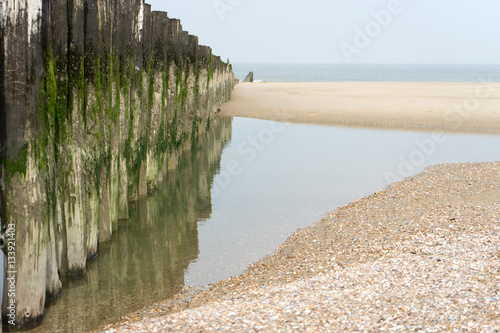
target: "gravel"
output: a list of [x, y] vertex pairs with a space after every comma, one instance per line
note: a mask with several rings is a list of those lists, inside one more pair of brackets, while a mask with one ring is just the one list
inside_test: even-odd
[[240, 332], [259, 331], [287, 332], [292, 331], [421, 331], [425, 332], [448, 331], [460, 332], [467, 331], [500, 332], [500, 163], [468, 163], [432, 167], [415, 177], [390, 186], [383, 191], [341, 207], [316, 224], [296, 232], [271, 255], [249, 266], [244, 274], [212, 285], [208, 288], [188, 288], [174, 299], [159, 303], [125, 317], [122, 322], [105, 327], [100, 332], [152, 332], [189, 331], [193, 332], [216, 331]]

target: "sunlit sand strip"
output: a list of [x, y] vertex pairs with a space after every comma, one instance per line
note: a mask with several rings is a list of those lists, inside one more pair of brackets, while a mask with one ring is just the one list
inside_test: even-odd
[[477, 83], [399, 83], [371, 82], [353, 83], [349, 82], [331, 83], [240, 83], [233, 92], [232, 99], [221, 107], [221, 115], [301, 123], [309, 123], [331, 125], [422, 129], [438, 129], [455, 131], [493, 132], [500, 133], [500, 83], [486, 81]]

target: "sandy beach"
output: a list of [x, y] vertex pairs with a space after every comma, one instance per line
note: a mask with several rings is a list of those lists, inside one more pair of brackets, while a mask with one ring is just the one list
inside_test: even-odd
[[451, 131], [500, 132], [500, 83], [487, 82], [483, 83], [385, 83], [381, 82], [351, 83], [240, 83], [235, 87], [231, 100], [220, 108], [222, 115], [292, 122], [349, 126], [425, 129], [442, 129]]
[[101, 332], [184, 332], [224, 331], [237, 332], [260, 331], [286, 332], [293, 331], [427, 331], [475, 331], [492, 332], [500, 330], [500, 251], [500, 163], [437, 165], [415, 177], [392, 185], [383, 191], [341, 207], [316, 224], [296, 232], [273, 254], [250, 266], [245, 274], [214, 284], [207, 290], [188, 289], [174, 299], [148, 308], [130, 315], [121, 323], [107, 327]]

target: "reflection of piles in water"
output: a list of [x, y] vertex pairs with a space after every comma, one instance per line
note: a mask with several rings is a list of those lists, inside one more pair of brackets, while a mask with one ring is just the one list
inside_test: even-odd
[[219, 118], [211, 123], [210, 127], [206, 136], [199, 138], [196, 143], [197, 147], [199, 145], [198, 151], [204, 151], [203, 157], [193, 164], [203, 163], [208, 166], [202, 169], [209, 174], [197, 174], [197, 184], [198, 191], [197, 204], [199, 217], [202, 219], [208, 219], [211, 215], [211, 190], [215, 176], [220, 167], [222, 152], [226, 146], [230, 141], [232, 133], [232, 118], [223, 118]]
[[231, 138], [232, 118], [219, 118], [211, 121], [209, 129], [195, 140], [191, 149], [182, 154], [176, 171], [169, 172], [163, 183], [149, 196], [141, 199], [132, 206], [130, 220], [120, 222], [111, 242], [100, 244], [98, 257], [88, 263], [88, 271], [80, 281], [65, 281], [65, 286], [70, 287], [49, 308], [46, 322], [34, 332], [53, 332], [57, 326], [62, 331], [74, 331], [76, 327], [86, 330], [92, 330], [124, 315], [171, 296], [180, 291], [184, 285], [184, 273], [190, 262], [198, 257], [199, 249], [197, 227], [198, 221], [209, 218], [211, 214], [211, 203], [210, 190], [220, 163], [222, 151]]
[[[148, 244], [154, 244], [143, 258], [144, 262], [151, 261], [150, 267], [157, 267], [159, 262], [176, 269], [179, 279], [183, 279], [183, 273], [190, 261], [196, 259], [198, 254], [198, 243], [197, 224], [200, 220], [209, 218], [211, 214], [211, 199], [210, 195], [211, 187], [220, 164], [221, 156], [223, 148], [231, 138], [231, 131], [232, 119], [222, 118], [212, 121], [207, 132], [196, 138], [190, 150], [181, 155], [176, 171], [168, 173], [167, 178], [154, 195], [141, 202], [137, 212], [141, 218], [139, 224], [153, 226], [154, 232], [149, 231], [144, 237], [148, 238]], [[164, 247], [168, 252], [161, 251], [158, 247]], [[172, 272], [165, 271], [161, 276], [167, 274]], [[143, 221], [145, 216], [148, 221]]]

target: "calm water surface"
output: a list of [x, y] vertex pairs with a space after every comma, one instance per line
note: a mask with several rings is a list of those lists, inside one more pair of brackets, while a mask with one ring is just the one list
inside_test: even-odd
[[485, 81], [500, 82], [500, 65], [439, 65], [435, 64], [425, 65], [412, 64], [406, 65], [378, 64], [246, 64], [232, 64], [236, 78], [243, 80], [250, 71], [254, 72], [255, 81], [276, 82], [399, 82], [478, 82]]
[[[251, 263], [268, 254], [285, 241], [288, 235], [295, 230], [310, 225], [324, 217], [325, 213], [352, 201], [381, 190], [399, 176], [405, 177], [419, 173], [427, 166], [443, 163], [500, 161], [500, 136], [465, 134], [448, 134], [438, 137], [442, 143], [434, 143], [434, 153], [428, 154], [420, 147], [432, 140], [432, 133], [404, 131], [377, 130], [294, 124], [286, 124], [282, 131], [274, 133], [272, 141], [266, 136], [274, 127], [271, 122], [244, 118], [233, 118], [233, 139], [223, 152], [220, 174], [215, 178], [212, 201], [213, 217], [198, 226], [200, 253], [198, 259], [190, 264], [185, 276], [186, 283], [192, 285], [212, 283], [240, 273]], [[241, 173], [227, 177], [228, 164], [235, 161], [241, 166]], [[257, 138], [258, 149], [254, 158], [250, 151], [252, 138]], [[424, 159], [415, 158], [423, 155]], [[259, 134], [264, 140], [259, 140]]]
[[63, 296], [48, 309], [45, 323], [36, 332], [76, 332], [89, 330], [117, 320], [123, 315], [175, 294], [185, 286], [210, 284], [241, 273], [249, 264], [269, 254], [295, 230], [312, 224], [337, 207], [382, 189], [396, 177], [416, 174], [426, 166], [441, 163], [493, 161], [500, 160], [500, 136], [469, 134], [446, 134], [433, 142], [431, 133], [420, 132], [377, 130], [276, 123], [251, 119], [236, 118], [224, 120], [212, 127], [209, 134], [201, 138], [189, 153], [184, 154], [177, 172], [172, 172], [165, 183], [152, 195], [136, 204], [130, 221], [123, 221], [112, 242], [99, 247], [99, 257], [90, 263], [87, 274], [80, 281], [66, 282]]

